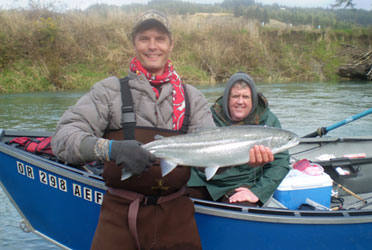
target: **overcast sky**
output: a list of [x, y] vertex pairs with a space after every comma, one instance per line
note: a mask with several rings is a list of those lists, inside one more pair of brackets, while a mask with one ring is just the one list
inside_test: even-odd
[[[84, 9], [91, 5], [95, 3], [103, 3], [115, 5], [120, 5], [132, 3], [147, 3], [147, 0], [33, 0], [33, 2], [39, 2], [43, 4], [51, 3], [58, 3], [58, 5], [64, 6], [70, 9]], [[337, 0], [272, 0], [256, 0], [256, 2], [266, 4], [270, 4], [277, 3], [281, 5], [292, 7], [320, 7], [325, 8], [330, 7], [330, 4], [334, 4]], [[23, 8], [28, 6], [29, 0], [0, 0], [0, 7], [5, 9], [22, 7]], [[372, 0], [355, 0], [352, 2], [356, 3], [356, 8], [360, 8], [368, 10], [372, 10]], [[224, 0], [183, 0], [185, 1], [203, 3], [220, 3]]]

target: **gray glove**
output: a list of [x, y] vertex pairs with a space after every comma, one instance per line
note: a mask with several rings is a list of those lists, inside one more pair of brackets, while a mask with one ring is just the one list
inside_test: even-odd
[[110, 160], [114, 160], [117, 165], [122, 167], [129, 172], [135, 174], [139, 175], [140, 174], [147, 169], [152, 166], [156, 158], [155, 156], [148, 151], [142, 148], [140, 142], [135, 140], [125, 140], [119, 141], [113, 140], [111, 146]]

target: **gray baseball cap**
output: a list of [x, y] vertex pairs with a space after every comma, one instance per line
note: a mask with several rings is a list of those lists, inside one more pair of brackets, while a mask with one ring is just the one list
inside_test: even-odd
[[132, 32], [132, 36], [139, 30], [137, 29], [143, 25], [143, 24], [152, 22], [153, 21], [160, 23], [166, 30], [169, 33], [171, 33], [170, 29], [170, 25], [168, 19], [165, 14], [159, 11], [155, 10], [147, 10], [147, 11], [140, 13], [137, 17], [134, 23]]

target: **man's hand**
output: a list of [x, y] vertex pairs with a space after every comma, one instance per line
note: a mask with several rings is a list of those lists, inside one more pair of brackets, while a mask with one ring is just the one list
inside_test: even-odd
[[255, 203], [259, 201], [258, 197], [251, 191], [248, 188], [244, 187], [240, 187], [234, 190], [237, 192], [230, 197], [229, 196], [229, 201], [230, 203], [241, 202], [247, 201], [251, 203]]
[[270, 148], [262, 145], [255, 145], [255, 146], [251, 148], [249, 153], [250, 155], [250, 159], [248, 163], [249, 165], [254, 167], [261, 166], [273, 161], [274, 160], [274, 156]]

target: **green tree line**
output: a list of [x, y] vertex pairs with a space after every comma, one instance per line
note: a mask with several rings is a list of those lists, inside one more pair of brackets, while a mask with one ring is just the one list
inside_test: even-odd
[[[236, 17], [241, 16], [248, 18], [255, 19], [266, 23], [271, 19], [275, 19], [288, 24], [297, 25], [308, 25], [335, 28], [351, 28], [356, 26], [367, 27], [372, 26], [372, 11], [360, 9], [353, 9], [354, 5], [352, 1], [348, 0], [337, 0], [336, 4], [332, 5], [328, 9], [320, 8], [294, 8], [281, 6], [277, 4], [269, 5], [264, 5], [261, 3], [257, 3], [253, 0], [225, 0], [219, 4], [207, 4], [195, 3], [178, 0], [152, 0], [145, 4], [139, 4], [121, 5], [121, 10], [129, 12], [136, 12], [150, 8], [160, 9], [171, 14], [194, 14], [199, 12], [208, 13], [224, 12], [233, 13]], [[97, 4], [89, 7], [87, 10], [103, 12], [113, 7], [105, 4]], [[346, 8], [336, 8], [343, 6], [344, 3]]]

